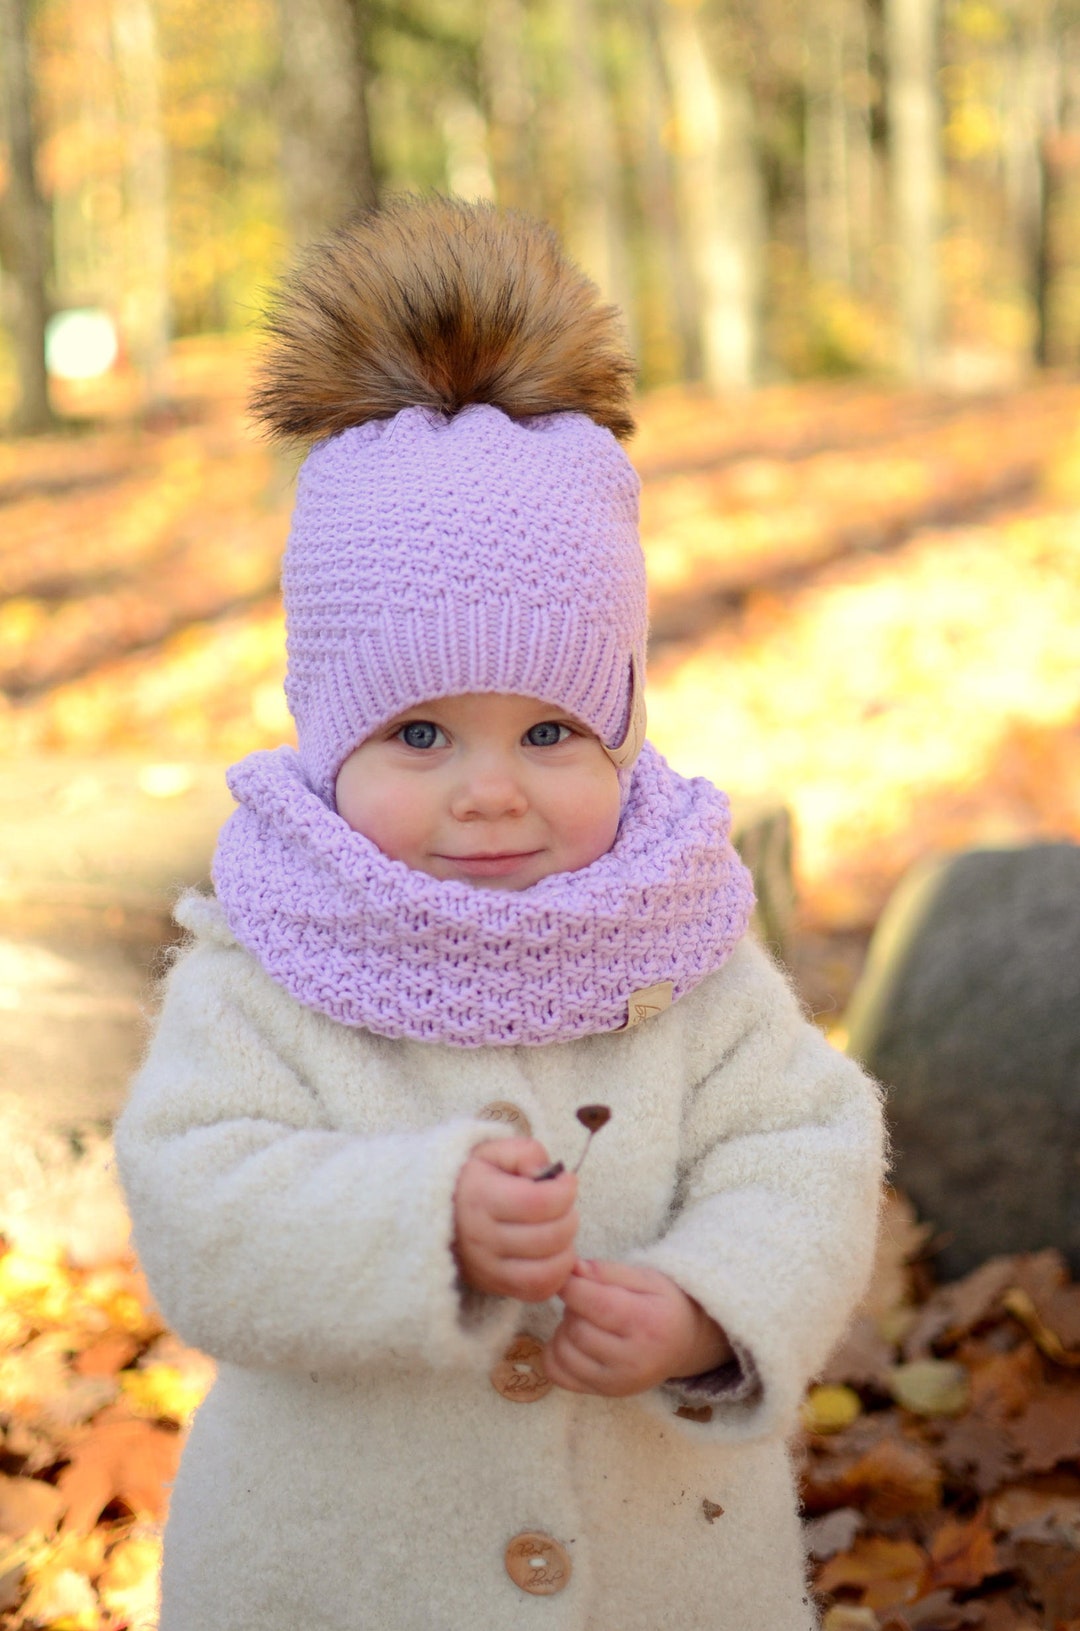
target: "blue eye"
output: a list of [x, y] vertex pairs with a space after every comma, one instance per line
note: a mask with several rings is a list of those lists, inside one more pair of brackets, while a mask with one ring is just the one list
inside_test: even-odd
[[426, 749], [439, 745], [435, 739], [442, 734], [440, 728], [428, 721], [412, 721], [401, 727], [398, 735], [405, 744], [414, 749]]
[[567, 726], [554, 722], [544, 722], [531, 727], [526, 734], [526, 739], [530, 745], [541, 747], [553, 746], [559, 744], [572, 734]]

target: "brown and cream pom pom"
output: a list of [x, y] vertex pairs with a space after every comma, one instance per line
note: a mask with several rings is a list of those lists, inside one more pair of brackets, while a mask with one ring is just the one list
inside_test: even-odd
[[252, 411], [276, 437], [314, 441], [417, 404], [451, 415], [471, 402], [491, 404], [515, 419], [570, 410], [584, 413], [624, 440], [634, 429], [630, 408], [634, 369], [614, 308], [603, 303], [595, 286], [564, 255], [551, 228], [516, 213], [451, 199], [408, 197], [362, 215], [310, 250], [278, 292], [266, 321], [271, 340], [252, 402]]

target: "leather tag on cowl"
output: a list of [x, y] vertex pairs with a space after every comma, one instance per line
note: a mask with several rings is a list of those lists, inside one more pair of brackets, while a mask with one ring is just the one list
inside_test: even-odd
[[674, 986], [672, 981], [663, 981], [642, 989], [632, 992], [628, 1000], [628, 1013], [626, 1022], [615, 1030], [625, 1030], [640, 1024], [670, 1007], [672, 1003]]

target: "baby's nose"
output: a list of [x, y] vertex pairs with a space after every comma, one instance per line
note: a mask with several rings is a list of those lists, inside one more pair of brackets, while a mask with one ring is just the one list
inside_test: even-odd
[[475, 773], [465, 778], [454, 791], [451, 803], [452, 812], [457, 819], [475, 819], [478, 815], [488, 819], [524, 813], [528, 806], [528, 798], [519, 780], [508, 773], [495, 770]]

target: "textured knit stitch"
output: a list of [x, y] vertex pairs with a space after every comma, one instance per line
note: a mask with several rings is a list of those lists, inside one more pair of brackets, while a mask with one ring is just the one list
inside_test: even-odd
[[253, 753], [228, 773], [239, 807], [221, 832], [213, 879], [231, 930], [275, 980], [301, 1002], [341, 1022], [386, 1036], [469, 1046], [555, 1043], [623, 1026], [631, 992], [670, 979], [676, 1001], [726, 961], [746, 929], [753, 901], [753, 884], [730, 844], [727, 797], [704, 778], [682, 779], [648, 743], [634, 766], [628, 800], [613, 847], [584, 869], [545, 877], [524, 891], [486, 890], [455, 880], [439, 880], [385, 856], [363, 835], [354, 831], [311, 790], [292, 749]]
[[638, 477], [612, 433], [580, 413], [563, 413], [517, 422], [483, 403], [449, 418], [424, 408], [406, 408], [394, 418], [351, 428], [314, 447], [302, 467], [283, 572], [288, 654], [286, 694], [297, 725], [300, 756], [314, 790], [332, 805], [337, 769], [352, 750], [383, 723], [409, 707], [447, 695], [490, 692], [531, 696], [567, 710], [614, 748], [622, 742], [628, 723], [633, 656], [644, 674], [647, 615], [645, 568], [637, 530]]

